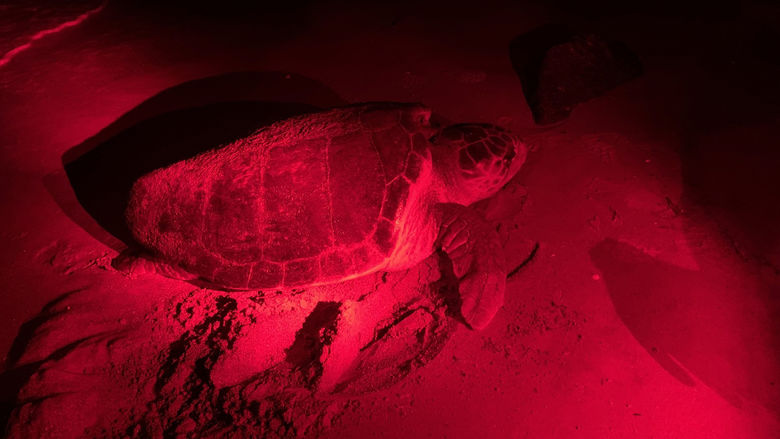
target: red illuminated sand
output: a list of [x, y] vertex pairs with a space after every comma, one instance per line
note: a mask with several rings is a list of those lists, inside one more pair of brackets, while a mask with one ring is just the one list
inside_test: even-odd
[[[179, 10], [137, 9], [112, 3], [80, 24], [41, 39], [0, 68], [0, 277], [3, 281], [1, 343], [7, 356], [0, 389], [10, 437], [139, 437], [177, 435], [224, 437], [433, 438], [776, 438], [780, 427], [778, 322], [777, 144], [777, 83], [775, 6], [746, 4], [737, 15], [712, 3], [698, 10], [677, 1], [668, 16], [638, 12], [620, 15], [599, 3], [571, 3], [574, 12], [537, 3], [507, 2], [504, 7], [396, 2], [371, 9], [295, 4], [295, 12], [276, 11], [272, 19], [249, 15], [244, 19], [187, 16]], [[225, 292], [153, 275], [128, 279], [109, 265], [124, 247], [82, 209], [63, 171], [63, 154], [93, 138], [99, 143], [147, 119], [176, 110], [229, 101], [306, 102], [321, 108], [378, 99], [429, 104], [443, 122], [475, 121], [499, 124], [522, 136], [534, 148], [517, 177], [494, 196], [471, 206], [499, 233], [508, 270], [522, 264], [538, 241], [535, 257], [507, 280], [505, 302], [485, 329], [472, 332], [446, 312], [454, 283], [437, 254], [408, 270], [375, 273], [351, 280], [301, 290]], [[541, 130], [535, 127], [507, 53], [511, 39], [551, 20], [583, 22], [627, 43], [643, 60], [645, 75], [575, 109], [565, 123]], [[227, 74], [233, 86], [181, 93], [177, 85]], [[328, 89], [297, 88], [301, 76]], [[621, 2], [619, 8], [649, 7], [659, 2]], [[233, 72], [251, 72], [237, 82]], [[161, 105], [144, 105], [163, 95]], [[691, 11], [690, 20], [673, 14]]]

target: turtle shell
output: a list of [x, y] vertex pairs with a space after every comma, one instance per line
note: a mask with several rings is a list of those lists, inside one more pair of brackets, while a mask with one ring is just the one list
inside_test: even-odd
[[160, 258], [187, 271], [216, 286], [237, 289], [294, 287], [333, 282], [357, 276], [381, 268], [396, 247], [400, 221], [409, 194], [422, 185], [421, 172], [431, 167], [428, 143], [430, 110], [420, 105], [383, 103], [348, 107], [296, 117], [275, 124], [226, 146], [147, 174], [134, 184], [126, 213], [128, 224], [138, 242]]

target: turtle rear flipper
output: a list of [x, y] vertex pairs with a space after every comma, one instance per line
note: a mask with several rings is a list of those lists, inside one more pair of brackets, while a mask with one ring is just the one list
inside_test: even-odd
[[437, 208], [437, 219], [440, 229], [436, 245], [448, 255], [452, 262], [453, 271], [459, 282], [458, 289], [461, 301], [460, 313], [467, 325], [474, 329], [483, 329], [488, 325], [503, 304], [506, 280], [505, 267], [505, 259], [499, 237], [496, 231], [472, 209], [456, 204], [439, 204]]
[[169, 264], [154, 256], [149, 254], [128, 249], [122, 252], [112, 260], [111, 264], [113, 268], [128, 277], [133, 278], [148, 274], [158, 274], [169, 278], [188, 281], [197, 279], [199, 277], [192, 274], [179, 267]]

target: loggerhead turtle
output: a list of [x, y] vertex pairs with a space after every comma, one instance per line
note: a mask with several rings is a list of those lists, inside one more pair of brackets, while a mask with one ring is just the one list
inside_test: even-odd
[[239, 290], [305, 287], [342, 281], [380, 270], [401, 270], [414, 266], [439, 248], [448, 254], [458, 279], [462, 318], [473, 329], [485, 328], [503, 303], [505, 284], [505, 261], [497, 233], [468, 205], [493, 195], [516, 174], [526, 158], [527, 146], [501, 127], [485, 124], [457, 124], [437, 130], [430, 125], [430, 109], [418, 104], [374, 103], [346, 107], [295, 117], [274, 124], [227, 145], [149, 173], [133, 184], [125, 217], [136, 240], [150, 253], [142, 258], [125, 253], [113, 262], [117, 270], [134, 273], [150, 271], [181, 279], [199, 279], [216, 288]]

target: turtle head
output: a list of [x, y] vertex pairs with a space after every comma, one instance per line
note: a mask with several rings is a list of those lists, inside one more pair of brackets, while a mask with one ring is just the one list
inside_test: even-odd
[[467, 205], [493, 195], [501, 189], [518, 171], [525, 161], [528, 148], [519, 138], [500, 127], [487, 124], [460, 124], [445, 127], [429, 140], [434, 146], [435, 162], [440, 166], [439, 171], [445, 186], [444, 190], [447, 201]]

